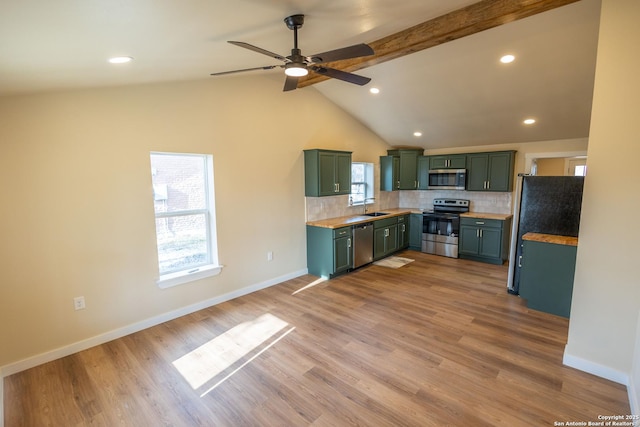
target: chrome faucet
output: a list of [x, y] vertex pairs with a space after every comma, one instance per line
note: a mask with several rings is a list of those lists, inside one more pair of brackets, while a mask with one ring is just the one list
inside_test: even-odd
[[363, 213], [366, 214], [367, 212], [367, 201], [375, 201], [375, 198], [365, 198], [363, 202]]

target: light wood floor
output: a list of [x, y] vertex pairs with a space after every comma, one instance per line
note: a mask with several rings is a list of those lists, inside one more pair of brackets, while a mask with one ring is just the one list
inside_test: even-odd
[[568, 324], [564, 318], [528, 310], [520, 299], [505, 292], [507, 268], [407, 251], [399, 254], [416, 260], [398, 270], [371, 265], [347, 275], [301, 290], [317, 278], [304, 276], [5, 378], [5, 427], [44, 426], [349, 426], [553, 426], [555, 421], [597, 421], [598, 415], [629, 414], [629, 404], [625, 387], [561, 365]]

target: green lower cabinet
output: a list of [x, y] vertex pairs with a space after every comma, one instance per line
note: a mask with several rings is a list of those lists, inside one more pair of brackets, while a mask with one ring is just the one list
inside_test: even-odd
[[349, 227], [349, 237], [342, 237], [334, 239], [334, 270], [333, 274], [344, 272], [351, 268], [352, 262], [351, 230]]
[[523, 245], [520, 271], [519, 292], [520, 297], [526, 300], [529, 308], [569, 318], [571, 305], [577, 246], [565, 245], [524, 240]]
[[422, 240], [423, 214], [411, 214], [409, 220], [409, 248], [417, 251], [421, 251], [422, 244]]
[[307, 262], [309, 274], [315, 275], [325, 278], [330, 278], [349, 270], [352, 263], [352, 227], [344, 227], [336, 229], [321, 227], [307, 226]]
[[405, 249], [409, 247], [410, 233], [410, 224], [409, 215], [406, 215], [398, 217], [398, 249]]
[[482, 219], [474, 218], [461, 218], [460, 223], [460, 227], [459, 246], [458, 250], [460, 258], [468, 259], [500, 265], [506, 262], [511, 220]]
[[398, 218], [396, 217], [374, 221], [374, 261], [385, 257], [398, 250]]

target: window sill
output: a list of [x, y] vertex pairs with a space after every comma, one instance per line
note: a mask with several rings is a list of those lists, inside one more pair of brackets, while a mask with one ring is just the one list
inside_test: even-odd
[[158, 287], [163, 289], [187, 283], [197, 280], [218, 275], [221, 271], [223, 267], [222, 265], [206, 265], [208, 266], [203, 266], [196, 269], [169, 274], [161, 276], [157, 283]]

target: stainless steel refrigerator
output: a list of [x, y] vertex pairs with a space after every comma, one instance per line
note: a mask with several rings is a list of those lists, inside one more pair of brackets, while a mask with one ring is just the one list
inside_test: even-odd
[[515, 294], [519, 294], [520, 263], [522, 252], [522, 236], [528, 232], [532, 232], [577, 237], [579, 229], [584, 181], [584, 177], [562, 176], [539, 176], [519, 175], [517, 186], [515, 219], [513, 228], [515, 247], [511, 247], [511, 268], [509, 273], [508, 292]]

